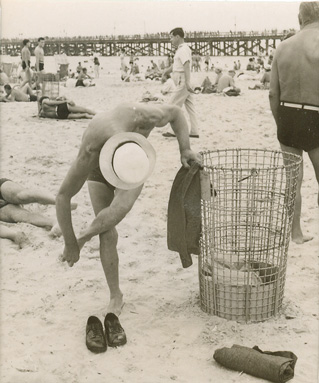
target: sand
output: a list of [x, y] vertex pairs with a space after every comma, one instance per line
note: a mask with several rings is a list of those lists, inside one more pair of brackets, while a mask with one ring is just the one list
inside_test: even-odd
[[[261, 323], [243, 324], [206, 314], [200, 310], [197, 256], [193, 256], [194, 265], [183, 270], [178, 254], [168, 250], [166, 243], [166, 220], [168, 199], [172, 182], [180, 166], [177, 140], [161, 137], [166, 128], [153, 130], [149, 139], [157, 153], [157, 162], [153, 174], [147, 181], [140, 197], [124, 221], [118, 225], [121, 287], [126, 301], [120, 319], [129, 339], [126, 346], [96, 355], [87, 350], [85, 343], [85, 327], [88, 316], [96, 315], [103, 321], [108, 300], [108, 291], [99, 258], [98, 239], [94, 237], [82, 250], [80, 261], [72, 269], [58, 260], [64, 246], [62, 239], [50, 239], [48, 231], [26, 224], [17, 225], [29, 238], [30, 244], [21, 249], [9, 240], [1, 240], [1, 383], [100, 383], [213, 382], [258, 382], [262, 380], [222, 368], [212, 359], [216, 348], [238, 344], [250, 347], [257, 345], [264, 350], [290, 350], [298, 356], [293, 383], [312, 383], [316, 381], [318, 356], [318, 226], [317, 187], [313, 169], [307, 156], [304, 157], [303, 209], [302, 218], [304, 233], [315, 236], [313, 240], [302, 245], [290, 244], [283, 310], [278, 317]], [[36, 103], [1, 104], [1, 119], [2, 177], [8, 177], [27, 186], [38, 186], [56, 194], [78, 150], [87, 121], [62, 121], [38, 119]], [[226, 97], [200, 94], [195, 97], [200, 123], [200, 139], [192, 139], [192, 148], [197, 151], [241, 147], [279, 149], [274, 121], [270, 111], [267, 91], [251, 91], [247, 89], [255, 82], [238, 79], [237, 84], [244, 93], [239, 97]], [[161, 84], [154, 82], [120, 83], [119, 73], [102, 71], [95, 87], [83, 89], [61, 88], [60, 93], [65, 94], [80, 105], [85, 105], [97, 111], [107, 110], [122, 102], [140, 100], [146, 90], [157, 94]], [[77, 233], [92, 221], [93, 215], [86, 185], [74, 199], [79, 205], [73, 216], [74, 226]], [[54, 206], [29, 205], [29, 209], [53, 216], [55, 212]], [[194, 83], [200, 84], [206, 73], [193, 74]]]

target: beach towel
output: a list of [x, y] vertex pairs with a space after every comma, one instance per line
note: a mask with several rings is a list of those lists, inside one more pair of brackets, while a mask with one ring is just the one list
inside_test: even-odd
[[257, 346], [250, 348], [234, 344], [230, 349], [226, 347], [219, 349], [217, 349], [214, 354], [214, 359], [223, 366], [236, 371], [244, 372], [253, 376], [265, 379], [275, 383], [284, 383], [293, 378], [294, 374], [294, 369], [297, 359], [296, 355], [289, 351], [281, 351], [273, 352], [267, 351], [263, 352]]
[[199, 244], [201, 228], [201, 201], [200, 178], [200, 165], [194, 162], [189, 169], [182, 167], [178, 172], [173, 182], [168, 205], [167, 238], [168, 249], [179, 253], [183, 267], [186, 268], [192, 265], [192, 261], [191, 254], [199, 254]]

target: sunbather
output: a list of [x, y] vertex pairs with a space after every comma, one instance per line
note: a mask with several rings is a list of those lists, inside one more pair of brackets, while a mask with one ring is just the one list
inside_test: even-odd
[[29, 84], [30, 83], [26, 83], [22, 88], [13, 88], [8, 84], [5, 85], [4, 88], [6, 95], [3, 101], [8, 102], [15, 102], [13, 101], [20, 102], [32, 102], [37, 101], [37, 97], [34, 93]]
[[[46, 191], [33, 188], [26, 188], [19, 184], [6, 178], [0, 178], [0, 221], [11, 223], [17, 223], [22, 222], [49, 229], [54, 236], [60, 235], [60, 230], [55, 219], [43, 215], [43, 214], [31, 212], [22, 207], [23, 204], [37, 203], [45, 205], [55, 205], [55, 196]], [[0, 236], [3, 238], [7, 238], [12, 239], [16, 242], [14, 233], [4, 229], [1, 230]], [[72, 204], [72, 209], [76, 208], [77, 204]]]
[[72, 101], [62, 97], [58, 99], [54, 100], [50, 100], [49, 97], [44, 96], [39, 99], [39, 116], [41, 117], [59, 119], [91, 119], [96, 113], [91, 110], [77, 105]]

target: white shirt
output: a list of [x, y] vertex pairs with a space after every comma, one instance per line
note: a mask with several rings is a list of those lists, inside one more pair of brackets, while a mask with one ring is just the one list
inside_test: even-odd
[[184, 65], [187, 61], [191, 62], [191, 50], [187, 44], [183, 43], [178, 46], [174, 56], [173, 68], [173, 72], [184, 72]]

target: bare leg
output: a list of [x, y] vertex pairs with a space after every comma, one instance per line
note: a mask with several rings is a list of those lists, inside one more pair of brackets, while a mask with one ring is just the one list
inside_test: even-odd
[[24, 71], [25, 73], [25, 79], [21, 85], [21, 89], [25, 84], [30, 84], [31, 86], [31, 75], [30, 68], [27, 67]]
[[[301, 244], [312, 239], [312, 237], [304, 236], [301, 229], [301, 209], [302, 201], [301, 192], [301, 188], [303, 176], [303, 166], [302, 164], [299, 173], [297, 182], [296, 191], [295, 203], [293, 219], [292, 224], [292, 229], [291, 233], [292, 241], [298, 244]], [[282, 151], [295, 154], [302, 156], [302, 150], [290, 147], [280, 144]], [[284, 155], [284, 163], [288, 162], [287, 161]]]
[[90, 109], [75, 105], [75, 106], [68, 104], [68, 108], [71, 114], [72, 113], [84, 113], [92, 115], [94, 115], [97, 113], [91, 110]]
[[[22, 204], [37, 203], [45, 205], [55, 205], [55, 196], [50, 193], [46, 191], [35, 189], [29, 189], [25, 188], [19, 184], [12, 181], [7, 181], [1, 185], [1, 193], [4, 200], [12, 204], [18, 204], [16, 205]], [[72, 204], [72, 208], [77, 208], [77, 204]]]
[[[314, 168], [317, 181], [319, 187], [319, 147], [308, 152], [309, 157], [312, 163]], [[319, 191], [318, 193], [318, 198], [317, 203], [319, 207]]]
[[119, 261], [117, 249], [118, 235], [116, 228], [114, 228], [100, 235], [100, 246], [101, 260], [103, 268], [110, 292], [110, 301], [107, 310], [108, 314], [110, 312], [115, 314], [118, 316], [120, 315], [123, 305], [123, 295], [119, 287]]
[[92, 119], [93, 117], [93, 115], [86, 113], [71, 113], [68, 115], [68, 119]]
[[[101, 262], [110, 292], [110, 301], [108, 307], [107, 312], [112, 312], [118, 316], [121, 312], [121, 309], [123, 305], [123, 295], [119, 286], [119, 260], [117, 250], [117, 241], [118, 237], [116, 229], [114, 228], [100, 235], [100, 252]], [[97, 182], [89, 181], [88, 184], [90, 196], [93, 208], [96, 216], [102, 210], [110, 205], [114, 197], [114, 192], [104, 184]]]
[[30, 83], [26, 84], [25, 84], [23, 88], [24, 89], [21, 89], [23, 92], [29, 95], [34, 95], [34, 93], [30, 85], [28, 84]]

